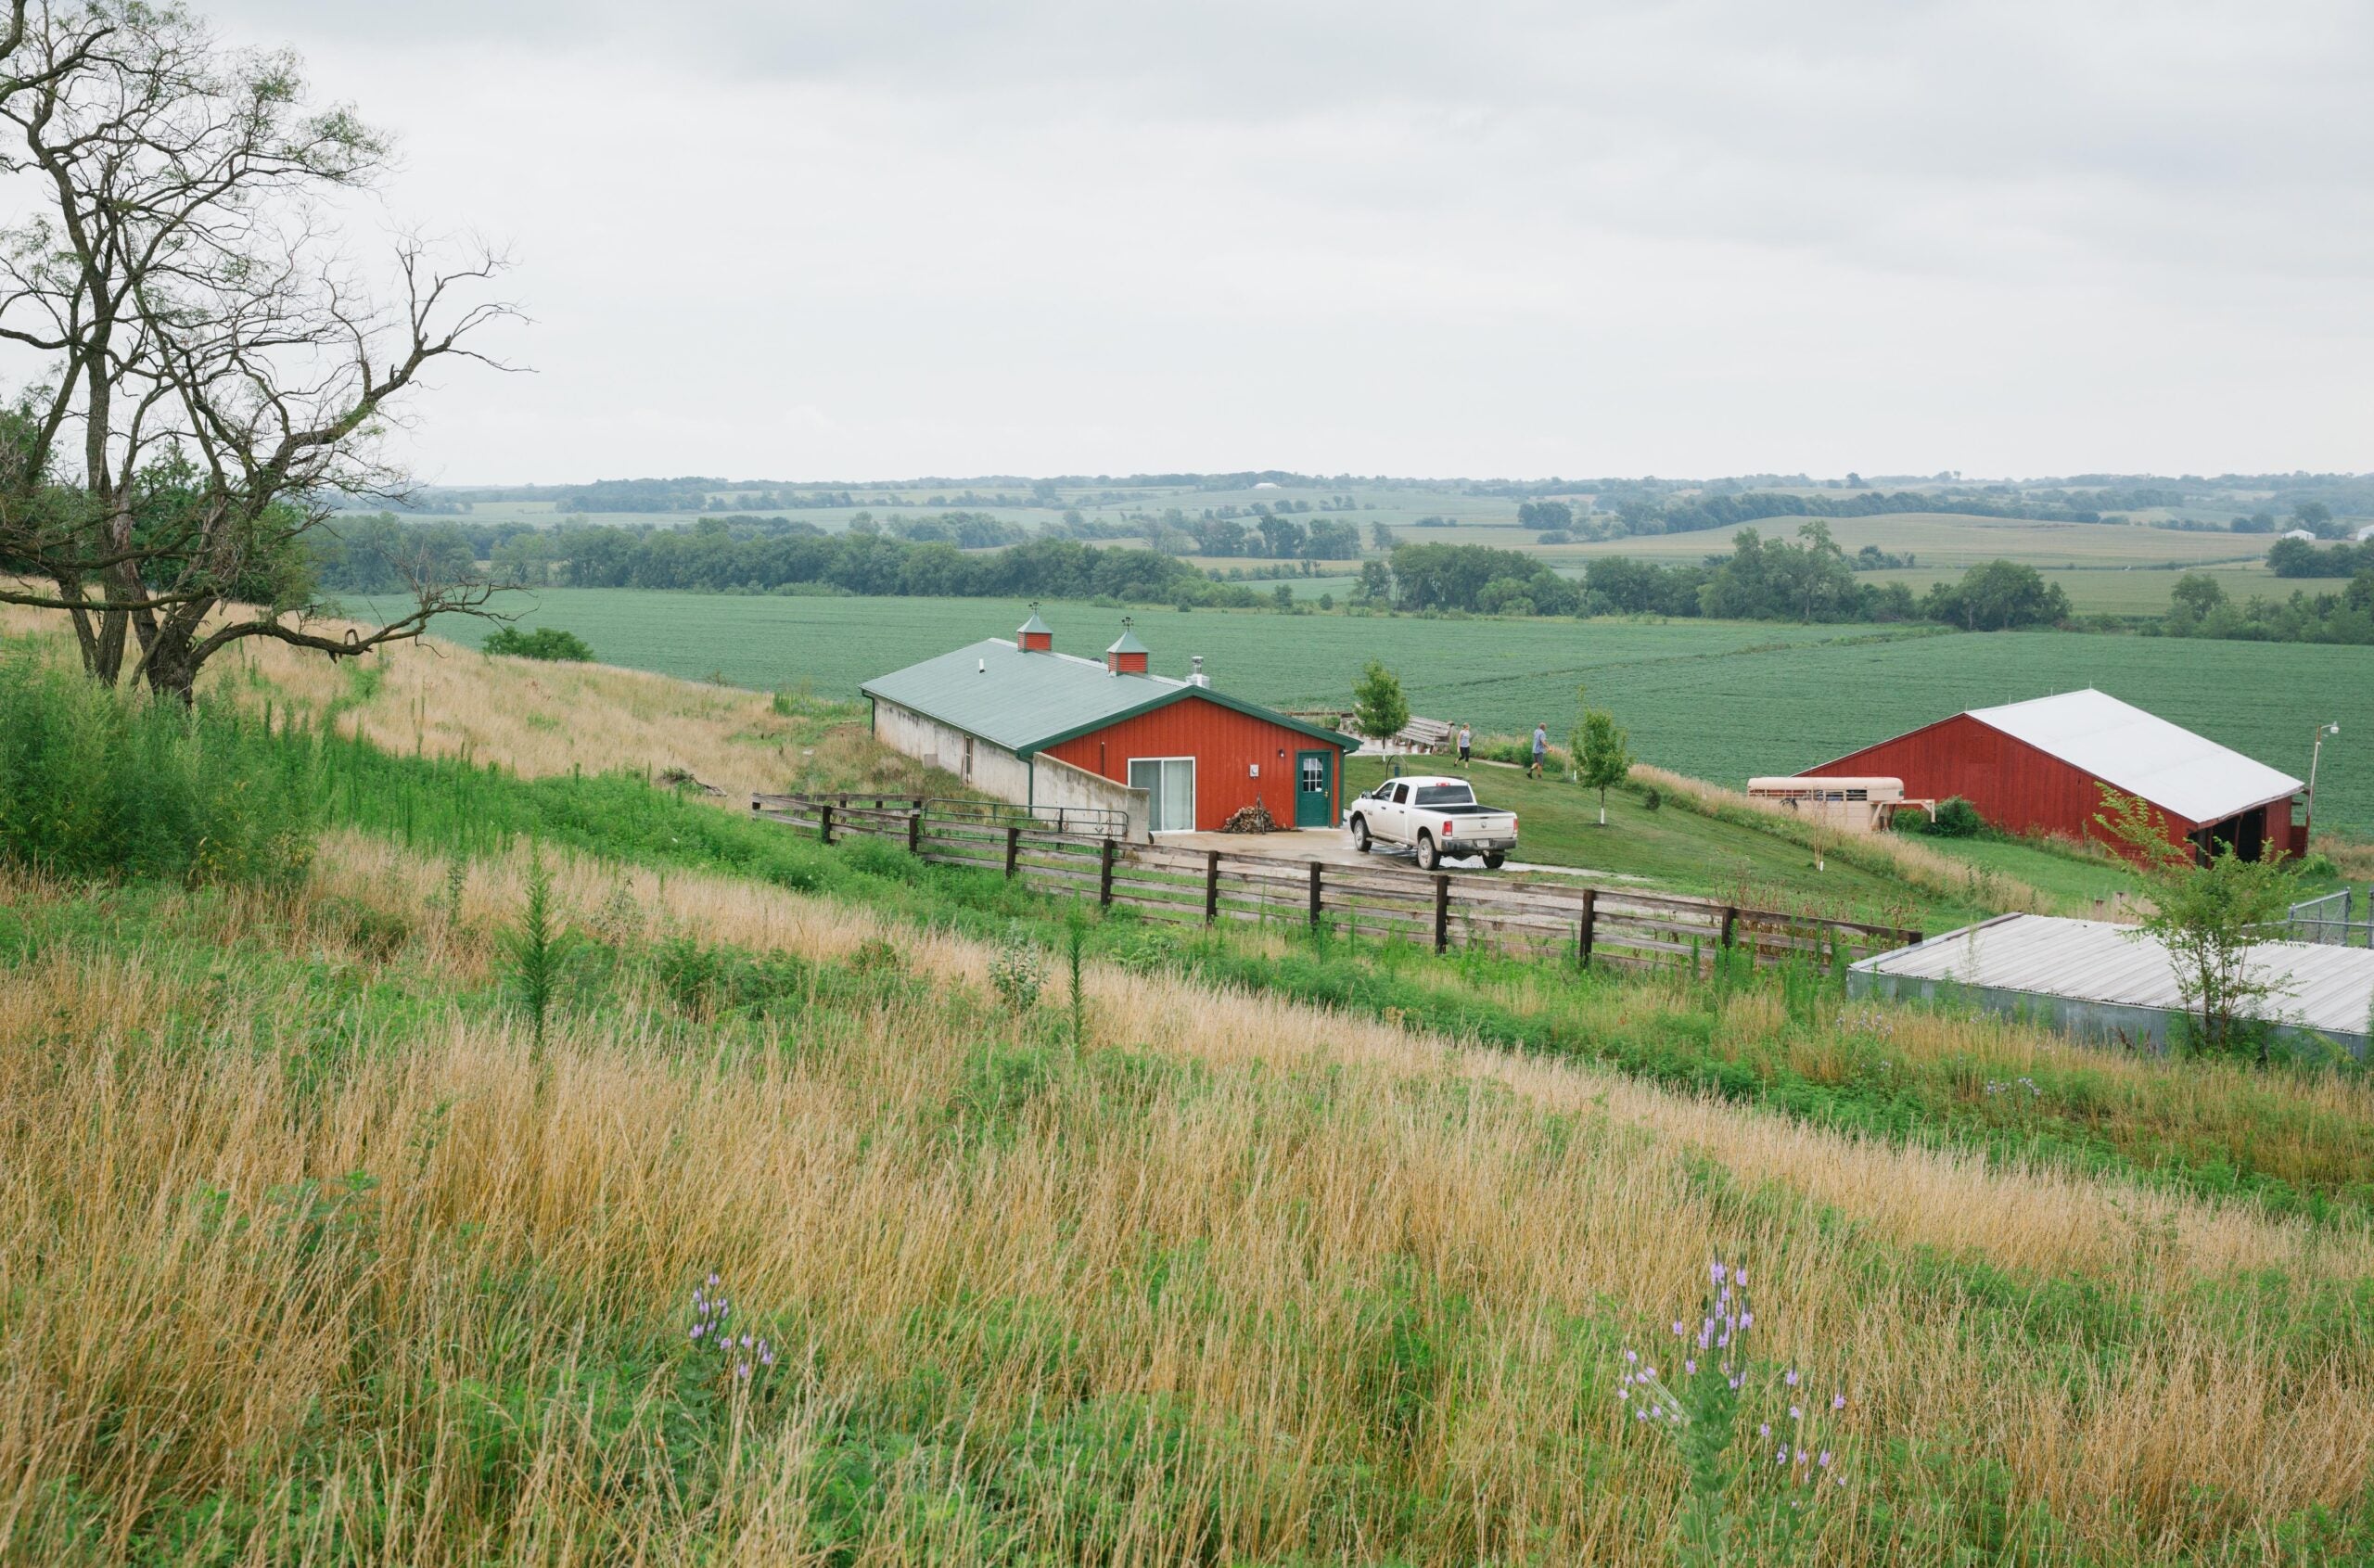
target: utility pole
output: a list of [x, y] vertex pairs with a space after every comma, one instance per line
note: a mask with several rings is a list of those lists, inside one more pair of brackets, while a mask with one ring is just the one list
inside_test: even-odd
[[2303, 825], [2301, 851], [2304, 856], [2307, 852], [2309, 835], [2312, 828], [2316, 780], [2322, 742], [2329, 735], [2337, 736], [2340, 729], [2337, 722], [2317, 724], [2313, 732], [2311, 769], [2306, 784], [2304, 820]]

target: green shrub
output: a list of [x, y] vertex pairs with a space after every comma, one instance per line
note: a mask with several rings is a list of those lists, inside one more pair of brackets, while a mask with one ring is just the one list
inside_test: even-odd
[[313, 855], [313, 811], [309, 759], [300, 749], [272, 746], [232, 708], [202, 701], [193, 709], [102, 687], [70, 669], [0, 660], [0, 858], [64, 876], [228, 884], [289, 882], [301, 877]]
[[481, 646], [485, 653], [550, 661], [590, 662], [596, 657], [588, 644], [572, 632], [550, 627], [527, 631], [507, 625], [488, 637]]
[[1927, 824], [1926, 831], [1934, 835], [1959, 838], [1975, 837], [1985, 829], [1985, 822], [1976, 808], [1964, 797], [1955, 797], [1943, 801], [1937, 808], [1934, 820]]

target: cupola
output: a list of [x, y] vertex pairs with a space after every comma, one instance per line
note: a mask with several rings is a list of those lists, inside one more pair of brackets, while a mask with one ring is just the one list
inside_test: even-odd
[[1019, 650], [1023, 652], [1052, 652], [1052, 630], [1040, 618], [1035, 606], [1027, 620], [1018, 629], [1017, 638]]
[[1149, 650], [1133, 633], [1129, 618], [1124, 618], [1122, 634], [1105, 652], [1105, 660], [1109, 672], [1116, 675], [1144, 675], [1148, 673]]

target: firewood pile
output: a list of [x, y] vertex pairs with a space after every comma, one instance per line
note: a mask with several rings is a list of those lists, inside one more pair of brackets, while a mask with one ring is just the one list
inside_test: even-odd
[[1261, 803], [1257, 802], [1240, 809], [1226, 819], [1219, 831], [1234, 834], [1266, 834], [1280, 831], [1280, 825]]

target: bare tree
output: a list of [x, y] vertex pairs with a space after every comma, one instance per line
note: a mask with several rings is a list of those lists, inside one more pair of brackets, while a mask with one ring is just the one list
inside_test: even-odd
[[442, 262], [416, 237], [397, 243], [387, 301], [342, 254], [334, 202], [370, 186], [386, 168], [388, 143], [342, 106], [313, 110], [292, 56], [225, 49], [187, 12], [121, 0], [16, 7], [18, 46], [0, 70], [0, 175], [13, 180], [33, 213], [0, 234], [0, 338], [40, 366], [0, 416], [0, 601], [58, 610], [70, 618], [87, 671], [110, 685], [128, 677], [186, 699], [207, 658], [240, 638], [267, 637], [337, 657], [417, 635], [440, 612], [481, 613], [493, 590], [481, 579], [440, 577], [422, 560], [394, 562], [412, 591], [404, 612], [361, 632], [321, 626], [307, 542], [350, 496], [401, 496], [404, 482], [382, 456], [386, 433], [406, 416], [427, 370], [442, 360], [492, 363], [475, 347], [484, 328], [517, 312], [479, 294], [504, 264], [482, 248]]

